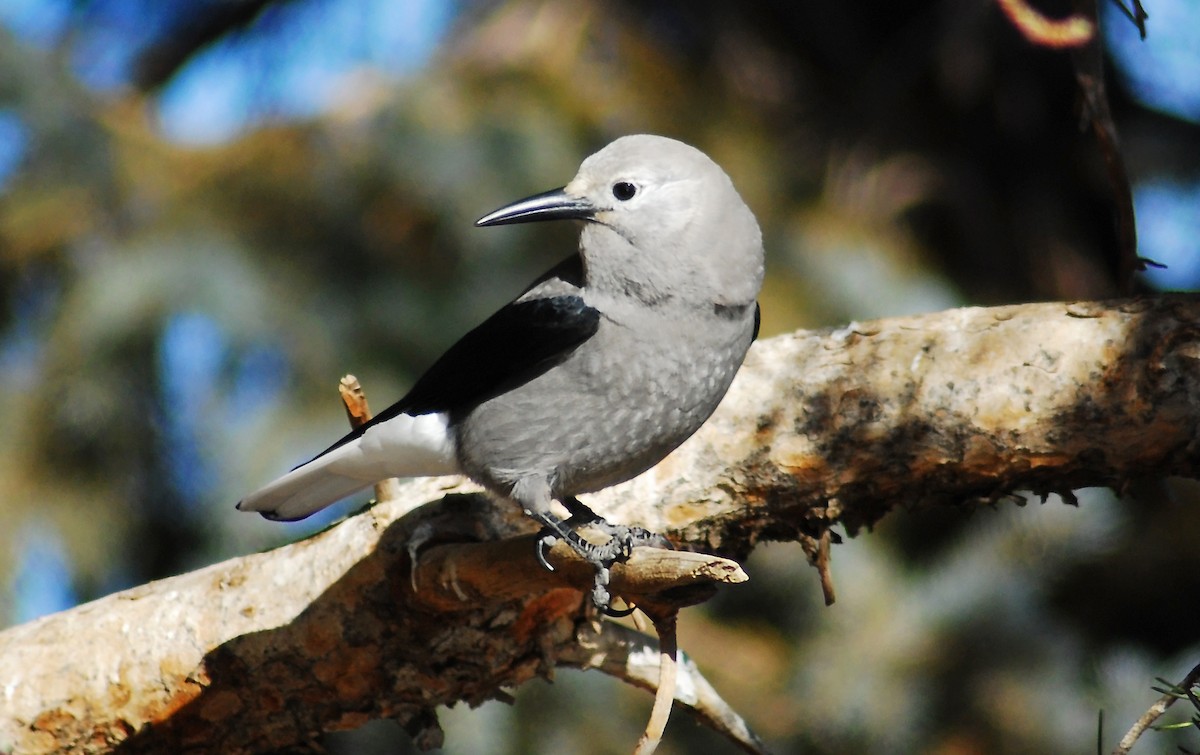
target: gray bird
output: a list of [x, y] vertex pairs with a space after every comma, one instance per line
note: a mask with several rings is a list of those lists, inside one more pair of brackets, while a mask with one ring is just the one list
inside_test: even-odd
[[[696, 148], [662, 136], [634, 135], [618, 139], [585, 160], [575, 178], [564, 187], [515, 202], [478, 219], [477, 227], [557, 219], [584, 220], [578, 252], [536, 279], [526, 291], [450, 347], [402, 399], [306, 463], [242, 500], [237, 507], [274, 520], [298, 520], [384, 478], [464, 473], [496, 495], [515, 502], [545, 529], [538, 552], [555, 537], [562, 537], [598, 569], [593, 599], [607, 609], [607, 568], [635, 545], [658, 539], [642, 530], [609, 525], [575, 498], [633, 478], [659, 461], [696, 431], [720, 403], [758, 330], [757, 299], [763, 276], [763, 252], [759, 225], [723, 170]], [[584, 539], [569, 525], [583, 521], [598, 523], [611, 539], [601, 546]], [[553, 514], [552, 499], [563, 503], [572, 516], [568, 523]]]

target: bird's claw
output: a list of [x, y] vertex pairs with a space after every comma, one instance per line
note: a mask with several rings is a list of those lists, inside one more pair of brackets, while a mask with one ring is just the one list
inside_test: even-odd
[[558, 539], [557, 535], [548, 527], [542, 529], [542, 531], [535, 544], [535, 554], [539, 562], [547, 571], [554, 572], [555, 568], [550, 564], [546, 557], [546, 553], [550, 550]]
[[[615, 563], [628, 561], [635, 547], [645, 546], [672, 549], [672, 544], [663, 536], [640, 527], [611, 524], [576, 500], [568, 508], [573, 516], [566, 522], [543, 519], [544, 526], [535, 544], [535, 554], [540, 564], [548, 571], [556, 571], [546, 558], [547, 551], [560, 539], [565, 540], [575, 552], [595, 568], [595, 576], [591, 593], [592, 603], [605, 615], [618, 618], [630, 615], [636, 609], [632, 605], [626, 609], [612, 609], [611, 604], [612, 597], [608, 589], [611, 577], [610, 567]], [[583, 538], [570, 524], [588, 524], [608, 536], [608, 541], [599, 546]]]
[[612, 618], [623, 618], [631, 615], [637, 609], [637, 605], [629, 604], [625, 609], [615, 609], [610, 604], [603, 606], [597, 606], [600, 611], [605, 615]]

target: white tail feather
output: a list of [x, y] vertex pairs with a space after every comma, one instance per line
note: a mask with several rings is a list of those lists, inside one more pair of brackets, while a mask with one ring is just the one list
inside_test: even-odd
[[275, 520], [298, 520], [388, 477], [409, 477], [453, 474], [459, 471], [445, 415], [439, 414], [412, 416], [402, 414], [370, 428], [362, 435], [306, 463], [243, 499], [238, 505], [238, 510], [259, 512], [265, 517]]

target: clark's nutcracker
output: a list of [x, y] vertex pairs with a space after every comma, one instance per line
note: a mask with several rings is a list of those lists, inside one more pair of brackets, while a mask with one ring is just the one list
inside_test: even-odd
[[[578, 252], [551, 269], [514, 300], [458, 341], [420, 378], [406, 396], [308, 462], [242, 500], [237, 507], [276, 520], [297, 520], [385, 478], [464, 473], [500, 497], [516, 502], [545, 529], [537, 552], [559, 536], [598, 568], [594, 601], [607, 608], [607, 567], [637, 544], [656, 540], [646, 531], [609, 525], [574, 498], [632, 478], [658, 462], [702, 426], [723, 397], [758, 330], [757, 297], [763, 277], [763, 253], [759, 225], [723, 170], [696, 148], [661, 136], [638, 135], [622, 137], [586, 159], [568, 185], [507, 205], [477, 220], [478, 227], [557, 219], [584, 220]], [[610, 538], [605, 545], [590, 544], [569, 525], [581, 520], [603, 525]], [[573, 515], [566, 523], [553, 514], [551, 500], [562, 502]]]

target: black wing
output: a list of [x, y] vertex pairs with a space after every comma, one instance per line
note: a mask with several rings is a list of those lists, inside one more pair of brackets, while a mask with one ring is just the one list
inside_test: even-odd
[[322, 452], [319, 457], [362, 435], [368, 428], [404, 413], [416, 415], [438, 412], [461, 412], [537, 377], [561, 361], [598, 330], [600, 311], [588, 306], [579, 295], [564, 295], [512, 302], [465, 335], [441, 356], [404, 397]]
[[504, 307], [453, 345], [417, 382], [407, 395], [383, 413], [392, 416], [401, 412], [415, 415], [442, 411], [453, 412], [470, 408], [540, 375], [562, 360], [597, 331], [600, 319], [600, 311], [588, 306], [579, 295], [565, 295], [514, 302]]

